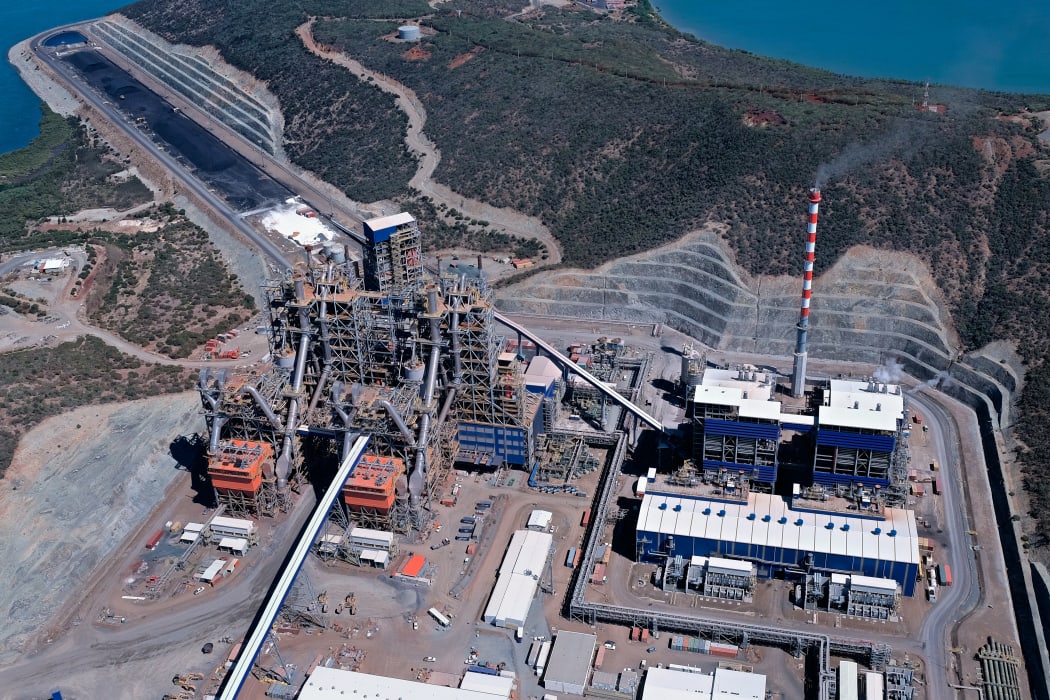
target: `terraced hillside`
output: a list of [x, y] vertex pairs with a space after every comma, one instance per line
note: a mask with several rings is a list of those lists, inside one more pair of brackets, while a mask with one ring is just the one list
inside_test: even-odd
[[[800, 296], [800, 279], [790, 276], [752, 276], [736, 266], [719, 230], [709, 228], [660, 249], [609, 263], [592, 270], [560, 270], [541, 273], [527, 280], [499, 291], [499, 307], [506, 311], [665, 324], [720, 350], [790, 357], [793, 351]], [[973, 404], [988, 396], [1003, 425], [1009, 422], [1011, 396], [1021, 382], [1008, 365], [974, 354], [960, 359], [961, 345], [944, 304], [924, 264], [914, 256], [862, 247], [850, 250], [814, 282], [809, 349], [811, 357], [880, 364], [892, 357], [922, 381], [952, 376], [956, 395]]]

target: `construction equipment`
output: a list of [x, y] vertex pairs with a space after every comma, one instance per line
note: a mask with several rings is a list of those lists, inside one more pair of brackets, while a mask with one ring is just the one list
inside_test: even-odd
[[355, 593], [351, 592], [347, 594], [347, 595], [344, 601], [344, 607], [350, 615], [355, 615], [357, 611], [357, 602]]

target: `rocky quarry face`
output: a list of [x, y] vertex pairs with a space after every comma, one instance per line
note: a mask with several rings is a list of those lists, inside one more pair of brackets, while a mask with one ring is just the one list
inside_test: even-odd
[[[691, 234], [659, 249], [610, 263], [592, 271], [562, 270], [541, 273], [517, 285], [499, 290], [498, 307], [505, 311], [668, 325], [718, 350], [792, 357], [801, 296], [801, 250], [798, 277], [753, 277], [738, 268], [718, 231], [711, 229]], [[950, 317], [925, 265], [912, 255], [860, 247], [849, 250], [832, 268], [814, 280], [808, 351], [811, 358], [878, 364], [898, 362], [907, 373], [940, 389], [1007, 425], [1010, 397], [1019, 387], [1022, 372], [1012, 352], [1002, 344], [962, 355]]]

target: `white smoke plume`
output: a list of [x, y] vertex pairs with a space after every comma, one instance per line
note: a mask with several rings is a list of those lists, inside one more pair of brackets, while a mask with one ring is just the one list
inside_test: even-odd
[[832, 180], [839, 179], [853, 171], [885, 158], [909, 145], [914, 145], [915, 138], [920, 135], [920, 126], [913, 123], [898, 122], [894, 128], [875, 141], [865, 144], [856, 144], [849, 146], [831, 161], [820, 165], [815, 176], [815, 187], [821, 189]]
[[873, 378], [880, 383], [888, 384], [892, 383], [894, 384], [899, 383], [903, 375], [903, 366], [894, 358], [891, 357], [884, 360], [883, 364], [874, 371]]
[[911, 395], [925, 388], [933, 388], [939, 390], [943, 390], [954, 385], [955, 381], [947, 372], [942, 370], [929, 379], [906, 392], [907, 395]]

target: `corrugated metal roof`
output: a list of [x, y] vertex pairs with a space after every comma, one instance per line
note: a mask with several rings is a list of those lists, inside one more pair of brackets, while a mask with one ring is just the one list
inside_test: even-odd
[[596, 646], [596, 635], [560, 630], [556, 636], [544, 676], [544, 683], [555, 682], [574, 685], [585, 685]]
[[854, 574], [850, 576], [850, 584], [851, 588], [859, 588], [866, 589], [890, 595], [896, 593], [899, 584], [893, 579], [878, 578]]
[[430, 700], [492, 700], [492, 694], [461, 688], [453, 688], [416, 682], [408, 680], [318, 666], [310, 675], [298, 696], [299, 700], [345, 700], [350, 697], [367, 697], [371, 700], [400, 700], [413, 697], [426, 698]]
[[415, 221], [414, 217], [408, 213], [400, 213], [371, 219], [364, 222], [372, 231], [378, 231], [396, 226], [410, 223]]
[[918, 564], [919, 559], [917, 530], [914, 512], [891, 508], [884, 509], [885, 521], [880, 521], [839, 513], [823, 513], [792, 511], [782, 498], [769, 494], [751, 493], [746, 504], [739, 504], [650, 492], [643, 497], [639, 513], [638, 530], [673, 535], [845, 555]]
[[496, 697], [509, 698], [514, 684], [515, 679], [468, 671], [464, 675], [460, 685], [460, 689], [477, 692]]

